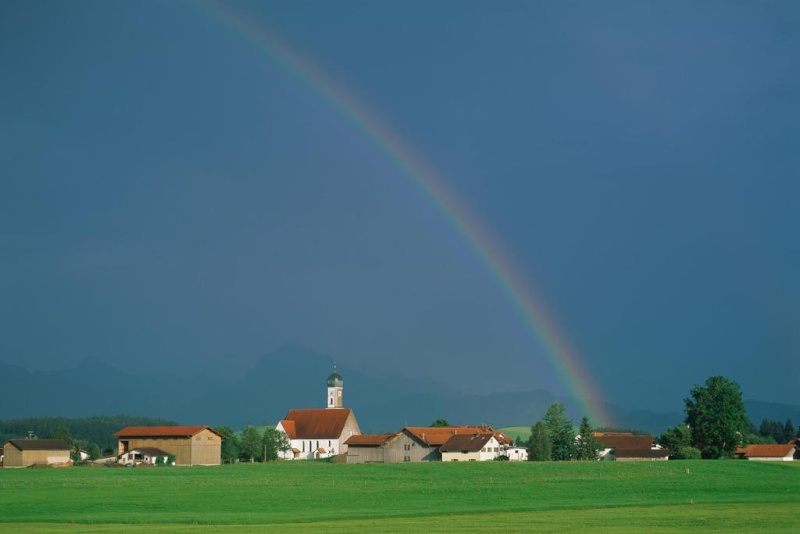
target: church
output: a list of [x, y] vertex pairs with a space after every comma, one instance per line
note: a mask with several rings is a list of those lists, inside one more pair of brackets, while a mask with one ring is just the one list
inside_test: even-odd
[[361, 434], [356, 418], [351, 409], [343, 407], [343, 379], [334, 366], [333, 372], [327, 377], [327, 399], [325, 408], [311, 409], [292, 409], [276, 426], [277, 430], [286, 434], [290, 443], [290, 449], [278, 455], [283, 459], [313, 459], [328, 458], [347, 453], [346, 441], [352, 436]]

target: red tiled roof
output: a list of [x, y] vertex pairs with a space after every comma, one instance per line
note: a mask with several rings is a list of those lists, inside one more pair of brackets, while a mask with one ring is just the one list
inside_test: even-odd
[[207, 426], [146, 426], [144, 427], [127, 427], [115, 433], [113, 436], [130, 438], [131, 437], [191, 437], [206, 429], [222, 437], [217, 431]]
[[337, 408], [333, 409], [296, 409], [290, 410], [284, 420], [293, 422], [295, 429], [295, 435], [292, 439], [336, 439], [340, 438], [347, 420], [351, 413], [351, 410], [347, 408]]
[[778, 458], [787, 456], [793, 452], [795, 448], [794, 442], [787, 444], [780, 444], [774, 445], [770, 444], [766, 445], [762, 444], [758, 444], [748, 445], [745, 449], [745, 454], [747, 458], [758, 457], [773, 457]]
[[280, 423], [283, 428], [289, 439], [296, 439], [296, 429], [294, 421], [285, 419], [280, 421]]
[[494, 433], [477, 433], [472, 435], [466, 434], [459, 434], [451, 435], [449, 439], [440, 447], [440, 452], [475, 452], [479, 451], [494, 437]]
[[344, 443], [349, 446], [379, 446], [383, 445], [398, 434], [374, 434], [372, 435], [353, 435]]
[[433, 446], [441, 446], [453, 435], [461, 434], [472, 435], [478, 433], [491, 433], [494, 431], [489, 427], [461, 426], [455, 427], [452, 426], [448, 427], [405, 427], [403, 430], [407, 431], [425, 444]]

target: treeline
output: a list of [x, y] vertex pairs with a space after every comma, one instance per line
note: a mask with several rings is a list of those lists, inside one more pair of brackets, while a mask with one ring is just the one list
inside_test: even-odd
[[779, 444], [787, 443], [799, 437], [800, 437], [800, 427], [795, 428], [790, 418], [783, 423], [776, 420], [763, 419], [758, 428], [751, 424], [751, 443], [759, 443], [768, 444], [772, 443]]
[[676, 459], [712, 458], [722, 458], [731, 457], [737, 448], [753, 444], [788, 443], [800, 436], [800, 428], [795, 429], [790, 419], [784, 423], [764, 419], [758, 429], [747, 417], [740, 387], [737, 383], [720, 376], [709, 377], [704, 386], [695, 386], [690, 393], [690, 398], [684, 399], [686, 417], [682, 425], [668, 428], [666, 432], [656, 439], [659, 444], [670, 450], [670, 457]]
[[568, 417], [563, 403], [558, 402], [552, 404], [547, 410], [544, 417], [531, 428], [531, 435], [527, 444], [529, 454], [528, 459], [532, 461], [559, 461], [582, 460], [595, 460], [602, 447], [594, 436], [594, 431], [587, 417], [583, 417], [577, 434], [575, 433], [572, 421]]
[[277, 430], [273, 427], [267, 427], [262, 434], [254, 426], [246, 426], [239, 436], [230, 428], [226, 426], [219, 426], [214, 429], [223, 436], [221, 454], [223, 463], [232, 463], [236, 461], [264, 462], [277, 460], [280, 453], [288, 451], [291, 447], [286, 434]]
[[98, 416], [74, 418], [58, 417], [39, 417], [5, 420], [0, 420], [0, 444], [4, 443], [10, 439], [23, 439], [29, 437], [30, 433], [38, 439], [62, 439], [74, 446], [91, 451], [93, 445], [100, 451], [116, 451], [117, 441], [112, 434], [128, 426], [169, 426], [178, 424], [172, 421], [158, 418], [123, 415]]

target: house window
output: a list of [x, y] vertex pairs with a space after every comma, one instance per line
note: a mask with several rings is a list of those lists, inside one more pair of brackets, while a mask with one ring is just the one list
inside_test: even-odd
[[410, 462], [411, 460], [410, 456], [404, 456], [404, 457], [403, 461], [406, 462]]

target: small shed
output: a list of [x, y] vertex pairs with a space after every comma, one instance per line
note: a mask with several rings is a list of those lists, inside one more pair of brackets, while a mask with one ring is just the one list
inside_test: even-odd
[[71, 465], [70, 455], [72, 448], [68, 443], [58, 439], [14, 439], [6, 442], [3, 447], [3, 467], [26, 467], [34, 465], [67, 466]]
[[758, 444], [748, 445], [744, 450], [744, 456], [747, 460], [760, 461], [792, 461], [800, 458], [800, 454], [794, 442], [786, 444]]

